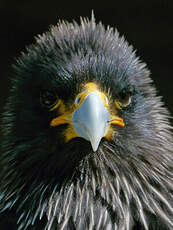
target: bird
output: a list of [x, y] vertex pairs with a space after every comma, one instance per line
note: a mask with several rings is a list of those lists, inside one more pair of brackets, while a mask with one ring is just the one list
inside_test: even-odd
[[147, 66], [136, 54], [135, 50], [116, 29], [109, 26], [105, 27], [101, 21], [97, 23], [93, 13], [91, 18], [81, 18], [80, 22], [59, 21], [55, 26], [51, 26], [49, 30], [36, 38], [35, 43], [27, 47], [16, 60], [13, 66], [14, 73], [11, 82], [11, 90], [2, 115], [1, 128], [2, 136], [1, 143], [0, 166], [0, 230], [125, 230], [173, 230], [173, 146], [172, 127], [170, 121], [171, 117], [156, 89]]

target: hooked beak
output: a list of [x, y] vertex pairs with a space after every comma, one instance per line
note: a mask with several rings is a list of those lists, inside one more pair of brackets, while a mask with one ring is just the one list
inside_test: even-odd
[[105, 136], [108, 126], [109, 121], [110, 123], [110, 116], [106, 108], [102, 102], [98, 94], [97, 94], [93, 92], [88, 95], [87, 96], [80, 107], [75, 111], [73, 116], [72, 118], [72, 122], [74, 126], [75, 130], [80, 137], [82, 137], [87, 140], [90, 141], [94, 152], [98, 149], [98, 148], [101, 138]]
[[[55, 118], [51, 122], [51, 126], [57, 126], [63, 124], [69, 124], [69, 127], [66, 129], [64, 134], [66, 141], [68, 141], [76, 137], [81, 137], [88, 141], [90, 141], [93, 151], [97, 151], [100, 142], [103, 137], [107, 138], [109, 140], [113, 133], [110, 125], [118, 125], [122, 127], [125, 125], [123, 119], [115, 115], [110, 114], [108, 109], [109, 107], [108, 103], [105, 102], [105, 98], [107, 98], [104, 93], [100, 92], [95, 84], [96, 83], [87, 83], [86, 88], [81, 94], [80, 92], [81, 101], [74, 110], [70, 112], [64, 111], [63, 114]], [[54, 107], [57, 108], [57, 106]]]

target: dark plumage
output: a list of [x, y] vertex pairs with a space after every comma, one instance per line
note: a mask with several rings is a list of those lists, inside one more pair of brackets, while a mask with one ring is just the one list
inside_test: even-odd
[[[173, 141], [170, 124], [168, 120], [169, 114], [158, 96], [149, 76], [149, 72], [145, 66], [135, 55], [131, 46], [112, 28], [105, 29], [101, 23], [96, 24], [93, 17], [90, 21], [81, 19], [81, 24], [61, 22], [37, 39], [36, 43], [28, 48], [15, 63], [15, 76], [12, 82], [13, 86], [3, 116], [2, 125], [3, 137], [1, 141], [2, 147], [2, 152], [0, 156], [0, 188], [1, 194], [0, 207], [1, 211], [0, 226], [1, 230], [11, 229], [30, 230], [46, 229], [51, 230], [112, 230], [173, 230], [173, 175], [172, 171], [173, 153]], [[87, 82], [92, 82], [90, 89], [99, 86], [99, 92], [103, 92], [108, 98], [109, 112], [121, 118], [118, 125], [110, 125], [111, 133], [110, 138], [102, 138], [98, 147], [91, 147], [90, 142], [78, 136], [67, 141], [64, 138], [69, 131], [69, 124], [57, 124], [54, 118], [63, 114], [66, 109], [73, 109], [75, 97], [80, 93]], [[49, 106], [58, 96], [59, 103], [51, 110]], [[8, 215], [8, 223], [5, 221]]]

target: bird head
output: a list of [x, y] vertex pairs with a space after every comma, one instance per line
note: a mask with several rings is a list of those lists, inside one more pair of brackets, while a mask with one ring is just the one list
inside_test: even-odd
[[[28, 47], [26, 52], [17, 60], [17, 64], [14, 66], [16, 74], [10, 99], [9, 98], [8, 109], [11, 118], [6, 114], [3, 119], [11, 124], [10, 134], [8, 137], [10, 144], [15, 146], [15, 154], [11, 156], [18, 160], [20, 167], [24, 164], [23, 168], [25, 172], [33, 165], [34, 174], [44, 174], [47, 180], [49, 174], [54, 178], [64, 178], [64, 174], [72, 174], [74, 170], [85, 157], [94, 156], [107, 145], [117, 145], [116, 150], [116, 155], [120, 154], [118, 149], [121, 145], [128, 149], [130, 138], [134, 141], [140, 136], [151, 136], [153, 122], [149, 111], [152, 106], [152, 101], [147, 101], [147, 98], [155, 94], [154, 90], [150, 90], [150, 84], [151, 80], [148, 77], [149, 71], [138, 60], [132, 50], [124, 40], [119, 38], [118, 32], [104, 29], [102, 24], [96, 25], [94, 21], [84, 21], [81, 27], [76, 24], [71, 27], [71, 24], [61, 23], [58, 27], [54, 27], [47, 33], [37, 39], [36, 44]], [[125, 151], [124, 155], [129, 152]]]
[[[144, 182], [150, 177], [156, 178], [156, 169], [161, 172], [164, 164], [171, 164], [164, 158], [165, 144], [167, 142], [167, 151], [171, 151], [169, 144], [172, 140], [169, 131], [168, 115], [167, 110], [163, 108], [160, 98], [156, 96], [156, 91], [149, 76], [149, 72], [145, 65], [137, 58], [133, 49], [117, 31], [110, 28], [105, 28], [101, 23], [96, 24], [93, 17], [91, 21], [84, 19], [81, 24], [61, 22], [42, 35], [38, 37], [35, 44], [28, 47], [14, 65], [15, 75], [12, 84], [11, 95], [7, 103], [3, 119], [3, 153], [0, 158], [3, 169], [1, 173], [1, 181], [3, 193], [10, 195], [2, 199], [6, 204], [10, 199], [10, 205], [19, 202], [22, 209], [34, 196], [33, 211], [37, 200], [41, 205], [55, 190], [60, 191], [62, 186], [79, 180], [81, 184], [86, 184], [90, 174], [94, 180], [92, 189], [94, 194], [99, 187], [105, 186], [105, 200], [110, 196], [109, 191], [114, 187], [114, 194], [121, 190], [123, 198], [128, 203], [131, 198], [136, 199], [138, 191], [142, 194], [142, 186], [149, 190]], [[114, 203], [122, 208], [121, 198]], [[135, 207], [140, 208], [140, 198]], [[125, 213], [124, 208], [121, 213]]]

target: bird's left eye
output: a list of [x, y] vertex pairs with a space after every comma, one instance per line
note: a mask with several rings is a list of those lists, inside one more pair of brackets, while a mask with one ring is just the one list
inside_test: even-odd
[[122, 93], [124, 94], [120, 94], [118, 99], [116, 101], [115, 99], [115, 104], [117, 108], [121, 109], [128, 106], [131, 102], [131, 95], [128, 93]]
[[40, 99], [42, 104], [47, 107], [49, 108], [53, 106], [54, 106], [57, 101], [57, 96], [54, 92], [48, 91], [47, 90], [42, 92], [41, 91]]

